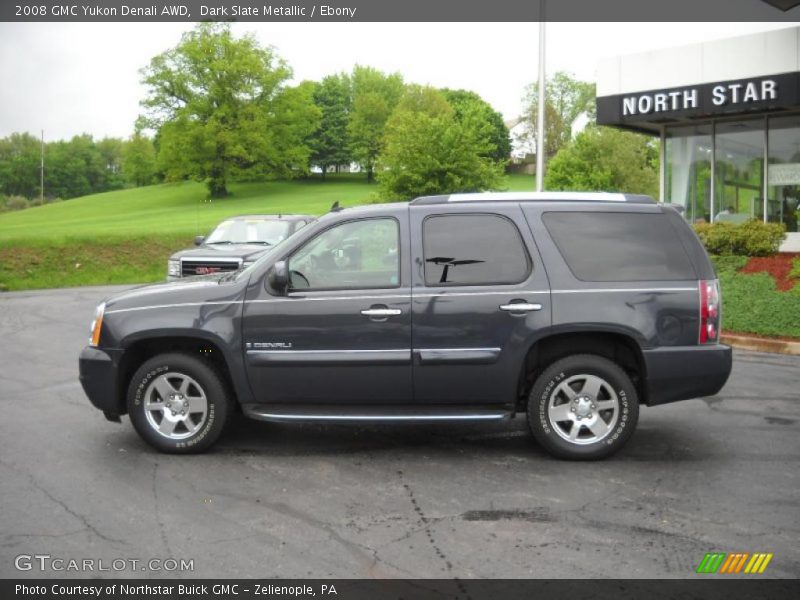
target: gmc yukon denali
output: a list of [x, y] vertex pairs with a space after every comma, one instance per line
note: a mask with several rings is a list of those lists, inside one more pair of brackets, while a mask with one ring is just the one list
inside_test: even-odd
[[97, 307], [89, 344], [80, 355], [80, 380], [91, 402], [112, 421], [127, 413], [138, 434], [158, 450], [177, 453], [202, 452], [216, 441], [234, 412], [265, 421], [385, 421], [500, 420], [525, 412], [532, 436], [554, 457], [597, 460], [620, 449], [634, 432], [640, 408], [718, 393], [731, 371], [731, 349], [718, 343], [720, 328], [720, 291], [713, 267], [695, 234], [674, 208], [646, 197], [615, 193], [467, 193], [426, 197], [403, 203], [334, 209], [246, 267], [232, 272], [143, 287], [113, 296]]

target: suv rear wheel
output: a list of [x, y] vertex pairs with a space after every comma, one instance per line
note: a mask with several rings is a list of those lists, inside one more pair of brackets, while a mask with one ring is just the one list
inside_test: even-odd
[[148, 360], [136, 371], [129, 384], [127, 400], [128, 411], [132, 424], [141, 437], [159, 451], [171, 453], [191, 453], [202, 452], [212, 445], [220, 435], [231, 411], [229, 394], [220, 376], [212, 366], [194, 357], [185, 354], [171, 353], [156, 356]]
[[638, 420], [638, 399], [635, 387], [626, 373], [614, 362], [596, 355], [582, 354], [565, 357], [555, 362], [545, 369], [535, 382], [528, 399], [528, 424], [535, 439], [551, 454], [559, 458], [585, 460], [603, 458], [619, 450], [631, 436]]

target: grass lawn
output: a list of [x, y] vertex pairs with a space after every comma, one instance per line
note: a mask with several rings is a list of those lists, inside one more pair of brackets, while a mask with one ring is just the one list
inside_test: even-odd
[[[318, 177], [302, 180], [231, 184], [229, 198], [207, 202], [205, 185], [194, 182], [164, 184], [92, 195], [15, 212], [0, 213], [0, 291], [120, 283], [135, 283], [156, 281], [164, 279], [167, 257], [174, 251], [190, 245], [194, 234], [206, 234], [225, 217], [250, 213], [297, 213], [317, 215], [324, 214], [338, 200], [343, 207], [373, 202], [377, 187], [367, 183], [363, 174], [329, 175], [325, 183]], [[532, 176], [510, 175], [505, 186], [510, 190], [532, 190], [535, 182]]]
[[794, 285], [786, 291], [778, 291], [774, 277], [767, 273], [742, 273], [738, 271], [748, 263], [748, 257], [712, 257], [720, 280], [723, 302], [723, 332], [748, 333], [769, 336], [782, 336], [800, 338], [800, 268], [796, 272]]

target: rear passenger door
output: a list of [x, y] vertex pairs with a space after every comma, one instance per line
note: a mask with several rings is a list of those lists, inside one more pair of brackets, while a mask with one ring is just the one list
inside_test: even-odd
[[525, 353], [538, 332], [550, 326], [551, 311], [548, 282], [532, 237], [518, 204], [472, 204], [462, 207], [446, 205], [411, 205], [412, 259], [412, 337], [414, 394], [415, 402], [430, 405], [513, 405]]

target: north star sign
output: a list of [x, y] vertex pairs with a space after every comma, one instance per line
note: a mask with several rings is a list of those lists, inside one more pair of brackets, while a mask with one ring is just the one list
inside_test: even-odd
[[666, 89], [645, 91], [597, 97], [597, 123], [603, 125], [625, 125], [637, 129], [649, 129], [661, 123], [716, 116], [723, 116], [775, 110], [800, 110], [800, 71], [736, 80], [705, 83]]
[[[622, 116], [628, 116], [696, 109], [699, 108], [700, 90], [696, 88], [675, 91], [648, 93], [626, 96], [622, 100]], [[711, 101], [714, 106], [723, 107], [728, 105], [743, 104], [777, 100], [778, 96], [777, 83], [774, 79], [762, 79], [755, 81], [737, 82], [713, 85]]]

